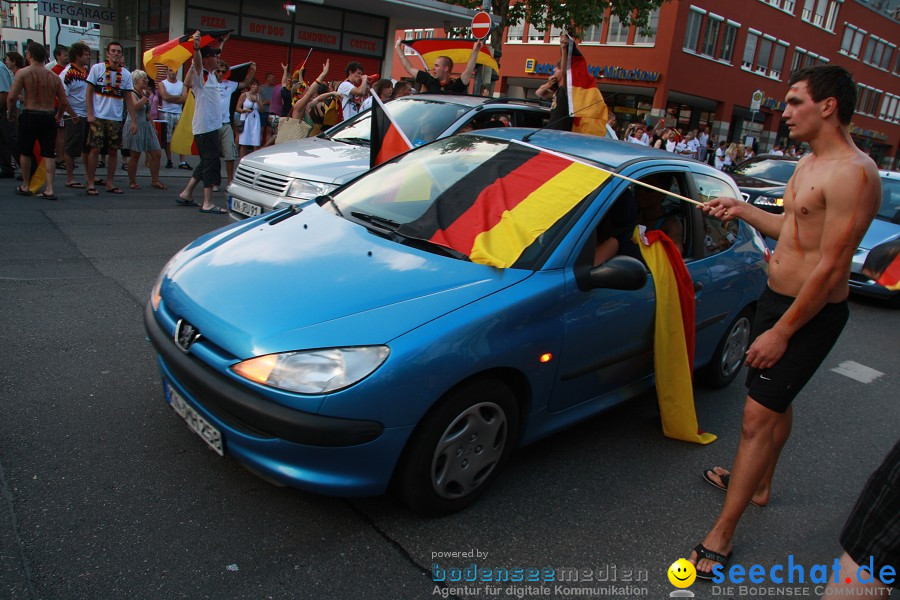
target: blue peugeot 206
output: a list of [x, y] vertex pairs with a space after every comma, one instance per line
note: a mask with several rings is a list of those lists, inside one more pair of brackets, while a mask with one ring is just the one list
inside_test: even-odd
[[317, 201], [244, 220], [195, 240], [167, 263], [154, 287], [145, 314], [146, 328], [157, 352], [166, 401], [217, 454], [230, 456], [264, 479], [318, 493], [342, 496], [376, 495], [393, 488], [412, 509], [429, 515], [455, 512], [475, 501], [497, 476], [511, 451], [588, 418], [653, 387], [655, 285], [635, 243], [635, 225], [662, 230], [680, 251], [691, 278], [696, 303], [694, 370], [713, 386], [728, 385], [740, 369], [748, 343], [750, 321], [766, 278], [766, 247], [758, 233], [740, 222], [721, 223], [662, 190], [701, 201], [718, 196], [742, 197], [731, 179], [703, 163], [641, 146], [563, 132], [505, 128], [450, 137], [406, 153]]

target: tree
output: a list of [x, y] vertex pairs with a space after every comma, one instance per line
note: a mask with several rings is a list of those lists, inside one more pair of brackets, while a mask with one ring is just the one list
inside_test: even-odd
[[[611, 0], [607, 2], [599, 0], [522, 0], [511, 5], [509, 0], [491, 0], [492, 13], [500, 17], [500, 23], [495, 32], [502, 32], [507, 25], [516, 25], [524, 20], [541, 29], [546, 29], [551, 26], [562, 28], [576, 33], [601, 22], [607, 6], [611, 7], [611, 12], [619, 17], [624, 25], [636, 24], [640, 31], [646, 31], [649, 23], [649, 16], [652, 11], [670, 0]], [[482, 0], [444, 0], [449, 3], [477, 10], [482, 8]], [[495, 50], [502, 46], [502, 36], [494, 34], [491, 45]]]

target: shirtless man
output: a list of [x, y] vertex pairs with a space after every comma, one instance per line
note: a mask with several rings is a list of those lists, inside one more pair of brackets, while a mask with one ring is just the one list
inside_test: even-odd
[[[19, 146], [21, 150], [20, 162], [23, 179], [22, 186], [16, 188], [16, 194], [30, 196], [31, 162], [31, 154], [35, 141], [40, 142], [40, 152], [46, 172], [46, 186], [44, 191], [36, 196], [55, 201], [53, 182], [55, 171], [55, 151], [58, 123], [63, 117], [64, 112], [72, 110], [68, 102], [60, 78], [45, 67], [46, 53], [44, 46], [32, 41], [27, 47], [26, 55], [29, 65], [17, 72], [7, 98], [7, 119], [15, 120], [16, 106], [15, 101], [24, 87], [25, 93], [24, 109], [19, 120]], [[54, 108], [54, 100], [58, 101], [58, 105]]]
[[771, 481], [779, 454], [789, 435], [792, 422], [791, 401], [813, 374], [836, 341], [848, 317], [847, 297], [851, 258], [881, 204], [880, 178], [875, 163], [854, 145], [847, 130], [856, 102], [856, 86], [849, 72], [835, 64], [798, 70], [790, 78], [784, 114], [792, 141], [809, 143], [813, 153], [801, 160], [786, 189], [783, 215], [768, 214], [748, 203], [726, 198], [712, 199], [702, 210], [724, 221], [740, 218], [779, 242], [769, 266], [768, 288], [760, 298], [751, 334], [753, 341], [746, 356], [748, 393], [744, 409], [741, 435], [731, 474], [718, 467], [703, 474], [706, 481], [727, 491], [723, 509], [711, 530], [690, 556], [700, 578], [710, 578], [717, 564], [725, 567], [731, 556], [736, 525], [749, 502], [762, 507], [769, 502]]

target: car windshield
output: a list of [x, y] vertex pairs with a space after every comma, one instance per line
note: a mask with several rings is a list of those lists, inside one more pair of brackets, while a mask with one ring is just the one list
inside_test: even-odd
[[896, 223], [900, 223], [900, 179], [896, 179], [885, 177], [881, 177], [882, 185], [882, 205], [876, 217]]
[[[469, 110], [469, 106], [429, 100], [413, 100], [400, 99], [386, 103], [386, 108], [414, 146], [423, 145], [434, 140], [453, 123]], [[359, 144], [368, 144], [370, 138], [371, 126], [370, 119], [371, 111], [366, 111], [355, 119], [339, 125], [327, 133], [329, 139]]]
[[573, 217], [608, 177], [608, 173], [590, 165], [525, 144], [471, 135], [449, 137], [407, 154], [374, 170], [341, 189], [322, 208], [363, 225], [396, 241], [492, 266], [534, 269], [560, 233], [568, 227]]
[[764, 159], [757, 161], [750, 161], [736, 167], [733, 172], [737, 174], [786, 184], [796, 169], [797, 161], [787, 160]]

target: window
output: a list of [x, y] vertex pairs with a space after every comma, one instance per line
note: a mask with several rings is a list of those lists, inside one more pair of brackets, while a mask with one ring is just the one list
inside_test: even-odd
[[853, 58], [858, 58], [863, 40], [867, 32], [849, 23], [845, 25], [845, 30], [841, 45], [841, 52]]
[[780, 9], [786, 12], [793, 14], [794, 9], [795, 5], [795, 0], [761, 0], [765, 3]]
[[602, 23], [598, 23], [600, 24], [593, 25], [588, 28], [584, 30], [582, 40], [583, 43], [587, 42], [592, 43], [599, 43], [601, 38], [602, 27]]
[[513, 25], [509, 25], [507, 29], [507, 43], [521, 43], [523, 38], [524, 30], [524, 21], [521, 21], [517, 24]]
[[634, 40], [634, 44], [649, 45], [654, 45], [659, 21], [659, 9], [657, 8], [652, 11], [649, 16], [647, 30], [642, 32], [640, 29], [636, 30]]
[[[527, 41], [530, 43], [536, 43], [543, 42], [545, 37], [545, 30], [539, 29], [533, 24], [529, 22], [528, 28], [528, 32]], [[546, 20], [546, 11], [543, 16]]]
[[863, 59], [863, 62], [873, 66], [887, 70], [889, 65], [892, 54], [896, 46], [874, 35], [871, 35], [867, 44]]
[[689, 13], [685, 36], [683, 49], [696, 53], [698, 45], [701, 25], [706, 11], [699, 12], [693, 5]]
[[878, 117], [883, 120], [894, 121], [894, 116], [897, 111], [898, 100], [900, 102], [900, 97], [888, 93], [884, 94], [884, 98], [880, 107]]
[[828, 63], [830, 60], [817, 54], [798, 47], [795, 51], [792, 61], [791, 68], [791, 72], [810, 66], [815, 66]]
[[857, 99], [856, 112], [863, 114], [874, 116], [877, 108], [882, 98], [883, 91], [864, 84], [857, 83], [858, 95]]
[[750, 30], [747, 37], [742, 63], [742, 67], [746, 69], [750, 69], [753, 67], [753, 63], [759, 39], [759, 33], [754, 30]]
[[789, 45], [785, 42], [779, 41], [777, 45], [775, 46], [770, 68], [769, 73], [770, 77], [780, 80], [787, 48]]
[[703, 44], [701, 50], [701, 54], [708, 56], [713, 56], [716, 48], [720, 25], [721, 25], [721, 19], [713, 19], [711, 15], [707, 25], [703, 40]]
[[757, 54], [755, 71], [762, 74], [765, 74], [771, 57], [771, 52], [774, 40], [775, 39], [764, 35], [759, 44], [759, 50]]
[[804, 0], [804, 7], [802, 11], [802, 19], [805, 21], [822, 28], [833, 32], [837, 18], [840, 5], [844, 0]]
[[[726, 250], [732, 246], [737, 239], [738, 225], [736, 221], [723, 222], [717, 219], [704, 215], [703, 219], [704, 237], [704, 256], [710, 256]], [[727, 197], [737, 199], [731, 186], [723, 180], [711, 176], [694, 173], [693, 177], [697, 192], [695, 199], [701, 202], [705, 202], [717, 197]]]
[[626, 44], [630, 27], [623, 25], [623, 24], [618, 16], [614, 14], [610, 14], [608, 21], [608, 31], [606, 43], [611, 44]]
[[725, 26], [725, 30], [723, 36], [723, 40], [718, 58], [721, 60], [731, 63], [734, 46], [734, 43], [739, 24], [732, 21], [728, 21]]
[[562, 32], [562, 28], [551, 25], [550, 32], [550, 38], [549, 43], [554, 44], [558, 44], [560, 36]]

